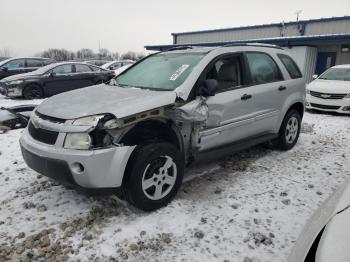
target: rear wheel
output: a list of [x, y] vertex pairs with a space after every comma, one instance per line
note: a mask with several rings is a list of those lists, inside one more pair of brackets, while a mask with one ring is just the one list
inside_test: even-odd
[[297, 111], [293, 109], [288, 111], [284, 119], [280, 128], [279, 135], [279, 136], [275, 143], [278, 147], [279, 149], [284, 150], [288, 150], [292, 148], [297, 142], [300, 133], [301, 123], [301, 117], [298, 111]]
[[23, 95], [25, 99], [35, 99], [42, 98], [43, 96], [43, 91], [41, 87], [40, 86], [31, 84], [31, 85], [26, 86], [23, 91]]
[[123, 184], [123, 190], [125, 198], [133, 205], [145, 211], [152, 211], [168, 204], [175, 196], [181, 185], [184, 172], [184, 165], [181, 154], [176, 147], [168, 143], [156, 143], [138, 147], [131, 157], [126, 174], [126, 180]]

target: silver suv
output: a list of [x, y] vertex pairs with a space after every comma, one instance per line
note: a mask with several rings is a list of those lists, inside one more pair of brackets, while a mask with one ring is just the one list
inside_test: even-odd
[[304, 109], [305, 83], [298, 67], [285, 50], [275, 46], [257, 45], [228, 46], [216, 48], [198, 48], [184, 47], [150, 55], [132, 66], [108, 84], [103, 84], [54, 96], [41, 103], [32, 115], [31, 120], [20, 141], [23, 156], [28, 166], [42, 174], [60, 181], [86, 188], [119, 188], [123, 197], [138, 208], [149, 211], [162, 207], [174, 198], [182, 182], [185, 167], [195, 161], [211, 159], [267, 141], [273, 141], [281, 150], [288, 150], [296, 144], [299, 134]]

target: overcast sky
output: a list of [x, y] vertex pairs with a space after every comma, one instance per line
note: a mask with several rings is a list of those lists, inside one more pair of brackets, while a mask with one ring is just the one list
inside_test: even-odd
[[226, 0], [175, 0], [171, 1], [167, 0], [71, 0], [0, 0], [0, 49], [9, 47], [14, 55], [31, 55], [48, 48], [63, 48], [74, 51], [83, 48], [90, 48], [97, 52], [100, 40], [101, 47], [121, 53], [131, 50], [139, 52], [144, 51], [144, 45], [155, 44], [167, 44], [172, 42], [171, 33], [178, 32], [239, 26], [288, 21], [296, 20], [295, 10], [302, 9], [301, 19], [350, 15], [350, 0], [342, 0], [323, 1], [317, 0], [262, 0], [258, 1], [244, 0], [240, 1]]

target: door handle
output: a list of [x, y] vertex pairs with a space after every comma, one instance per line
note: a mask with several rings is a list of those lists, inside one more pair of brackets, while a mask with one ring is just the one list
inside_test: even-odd
[[251, 96], [253, 95], [248, 94], [244, 94], [241, 98], [241, 100], [247, 100], [253, 97]]
[[286, 86], [281, 86], [277, 89], [280, 91], [286, 90]]

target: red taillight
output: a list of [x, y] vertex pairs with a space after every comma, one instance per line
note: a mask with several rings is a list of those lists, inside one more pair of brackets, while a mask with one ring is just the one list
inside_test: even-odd
[[116, 75], [117, 74], [113, 71], [111, 75], [112, 75], [113, 79]]

